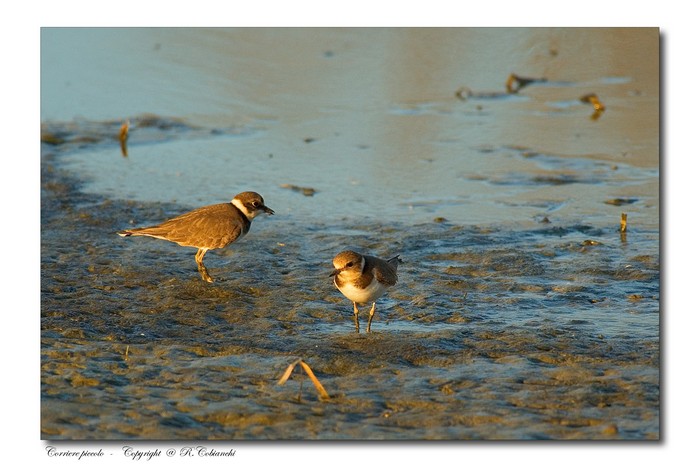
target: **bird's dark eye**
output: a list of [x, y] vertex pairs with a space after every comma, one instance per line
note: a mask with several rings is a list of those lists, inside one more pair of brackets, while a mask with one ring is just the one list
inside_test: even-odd
[[348, 262], [346, 265], [346, 267], [352, 267], [354, 263], [352, 262]]
[[257, 201], [253, 201], [251, 204], [254, 208], [258, 208], [260, 205], [261, 204]]

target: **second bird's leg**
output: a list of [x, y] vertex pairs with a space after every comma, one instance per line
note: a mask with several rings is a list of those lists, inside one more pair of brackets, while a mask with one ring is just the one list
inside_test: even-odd
[[369, 318], [366, 332], [371, 332], [370, 330], [371, 324], [375, 311], [376, 306], [376, 302], [373, 302], [372, 306], [369, 313]]
[[354, 312], [354, 325], [355, 323], [356, 332], [359, 333], [359, 316], [358, 318], [359, 311], [355, 302], [353, 302]]
[[203, 258], [207, 250], [203, 249], [198, 249], [198, 250], [195, 256], [195, 259], [197, 263], [199, 272], [203, 280], [210, 283], [214, 281], [208, 273], [206, 268], [203, 263]]

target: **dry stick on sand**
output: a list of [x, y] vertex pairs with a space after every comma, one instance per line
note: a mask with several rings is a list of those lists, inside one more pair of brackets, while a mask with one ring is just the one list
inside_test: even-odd
[[584, 95], [579, 100], [584, 103], [588, 103], [592, 104], [594, 109], [594, 113], [589, 117], [593, 120], [597, 120], [602, 114], [605, 110], [605, 105], [601, 102], [596, 94], [592, 93]]
[[627, 223], [627, 214], [625, 213], [621, 213], [620, 224], [620, 236], [621, 240], [623, 243], [627, 241], [626, 237]]
[[126, 120], [120, 128], [119, 138], [121, 150], [124, 157], [128, 157], [127, 143], [128, 135], [130, 124], [129, 120]]
[[319, 381], [315, 376], [309, 365], [305, 363], [302, 359], [298, 359], [290, 364], [287, 368], [282, 376], [278, 382], [278, 385], [283, 385], [287, 380], [298, 363], [303, 368], [309, 377], [319, 393], [322, 399], [329, 399], [330, 397], [322, 385]]

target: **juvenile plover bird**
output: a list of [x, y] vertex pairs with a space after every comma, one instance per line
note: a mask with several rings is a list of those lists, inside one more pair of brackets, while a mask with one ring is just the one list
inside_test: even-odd
[[370, 332], [371, 324], [376, 308], [376, 300], [383, 295], [388, 288], [396, 284], [398, 279], [397, 272], [398, 264], [402, 262], [398, 255], [387, 260], [360, 254], [354, 251], [346, 250], [336, 255], [333, 260], [334, 270], [330, 275], [334, 280], [334, 284], [343, 295], [353, 302], [354, 312], [354, 322], [356, 330], [359, 334], [358, 303], [362, 304], [372, 302], [366, 332]]
[[208, 250], [223, 248], [229, 245], [245, 235], [249, 231], [252, 220], [261, 213], [275, 214], [273, 210], [265, 206], [262, 196], [254, 192], [242, 192], [234, 197], [231, 202], [204, 206], [154, 226], [126, 230], [117, 232], [121, 237], [136, 236], [146, 236], [170, 241], [182, 246], [198, 248], [195, 258], [202, 279], [208, 282], [214, 282], [203, 263], [203, 257]]

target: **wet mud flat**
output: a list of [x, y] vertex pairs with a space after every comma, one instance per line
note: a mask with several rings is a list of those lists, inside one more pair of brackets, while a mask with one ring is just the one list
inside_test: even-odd
[[[89, 145], [114, 143], [108, 137], [84, 142], [49, 141], [42, 145], [41, 218], [41, 435], [43, 439], [204, 439], [219, 440], [376, 439], [405, 440], [436, 439], [658, 439], [660, 427], [659, 257], [657, 231], [632, 230], [624, 240], [614, 225], [604, 229], [581, 223], [540, 225], [528, 228], [464, 226], [444, 221], [409, 225], [391, 222], [356, 225], [350, 220], [276, 223], [256, 220], [248, 237], [225, 250], [208, 253], [206, 263], [216, 282], [208, 285], [198, 277], [193, 250], [154, 240], [130, 241], [114, 234], [129, 222], [154, 223], [186, 210], [179, 205], [121, 200], [82, 192], [81, 182], [61, 166], [61, 154]], [[379, 301], [371, 334], [364, 333], [367, 308], [361, 308], [361, 334], [354, 333], [351, 303], [337, 292], [328, 276], [333, 255], [349, 245], [383, 256], [402, 254], [398, 285]], [[331, 397], [324, 401], [304, 373], [296, 369], [284, 386], [276, 384], [289, 364], [300, 358], [310, 366]]]

